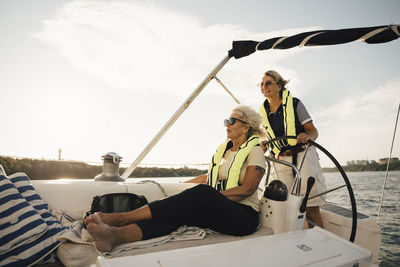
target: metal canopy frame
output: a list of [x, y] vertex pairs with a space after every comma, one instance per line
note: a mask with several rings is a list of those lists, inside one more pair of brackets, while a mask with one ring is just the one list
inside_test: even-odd
[[387, 25], [371, 27], [357, 28], [334, 30], [324, 30], [300, 33], [292, 36], [284, 36], [268, 39], [261, 42], [245, 40], [246, 41], [234, 41], [232, 47], [233, 47], [223, 59], [206, 77], [167, 122], [139, 155], [136, 159], [125, 171], [121, 177], [126, 180], [155, 145], [209, 83], [213, 78], [219, 83], [237, 103], [240, 103], [216, 76], [219, 71], [224, 67], [231, 57], [239, 58], [247, 56], [259, 50], [278, 49], [289, 49], [298, 46], [321, 46], [342, 44], [355, 41], [362, 41], [369, 44], [383, 43], [398, 39], [400, 36], [400, 24]]

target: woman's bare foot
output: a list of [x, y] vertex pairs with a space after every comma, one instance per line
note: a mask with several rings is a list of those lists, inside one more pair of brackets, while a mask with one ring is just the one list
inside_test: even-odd
[[[122, 219], [123, 218], [122, 213], [109, 213], [97, 212], [94, 214], [98, 214], [100, 218], [103, 223], [112, 226], [123, 226]], [[84, 220], [84, 224], [87, 225], [89, 220], [87, 216]]]
[[122, 223], [123, 213], [106, 213], [98, 212], [99, 215], [102, 222], [111, 226], [123, 226], [124, 224]]
[[[139, 221], [152, 219], [152, 216], [150, 208], [146, 205], [135, 210], [128, 212], [110, 213], [96, 212], [103, 223], [104, 223], [111, 226], [119, 227], [126, 226]], [[89, 222], [89, 220], [90, 216], [84, 219], [84, 223], [86, 226]]]
[[98, 213], [96, 213], [86, 218], [87, 224], [86, 229], [87, 227], [87, 230], [91, 235], [95, 243], [96, 249], [102, 252], [108, 252], [112, 250], [112, 249], [116, 244], [116, 238], [113, 232], [113, 228], [107, 224], [103, 223]]

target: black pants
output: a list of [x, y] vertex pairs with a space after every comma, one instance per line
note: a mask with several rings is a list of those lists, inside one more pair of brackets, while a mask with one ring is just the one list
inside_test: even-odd
[[143, 240], [169, 234], [181, 226], [185, 225], [211, 229], [220, 233], [239, 236], [251, 234], [256, 231], [259, 221], [258, 216], [258, 212], [249, 206], [232, 201], [210, 186], [201, 184], [186, 190], [178, 194], [165, 199], [152, 202], [148, 204], [152, 214], [152, 219], [138, 222], [137, 225], [141, 228], [143, 235]]

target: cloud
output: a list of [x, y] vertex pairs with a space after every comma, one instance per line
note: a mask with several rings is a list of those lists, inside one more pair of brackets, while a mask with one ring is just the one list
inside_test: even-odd
[[322, 108], [316, 112], [318, 120], [323, 121], [327, 124], [332, 124], [331, 120], [348, 120], [351, 118], [357, 118], [361, 120], [368, 120], [386, 117], [387, 114], [390, 113], [399, 101], [398, 96], [398, 91], [400, 87], [400, 80], [396, 80], [390, 81], [376, 89], [361, 95], [353, 96], [349, 96], [345, 98], [340, 102], [333, 105], [327, 108]]
[[[134, 90], [166, 90], [175, 93], [187, 95], [211, 70], [227, 53], [233, 39], [249, 39], [262, 40], [270, 37], [293, 34], [314, 28], [291, 29], [275, 32], [255, 33], [241, 26], [229, 24], [206, 25], [199, 19], [193, 15], [177, 12], [162, 6], [147, 2], [139, 1], [93, 1], [79, 0], [64, 5], [53, 17], [43, 21], [42, 31], [33, 34], [34, 37], [49, 45], [55, 47], [61, 56], [82, 72], [88, 73], [102, 80], [113, 87]], [[238, 82], [236, 86], [240, 94], [245, 94], [248, 89], [259, 77], [261, 73], [253, 71], [265, 68], [265, 56], [261, 55], [253, 60], [241, 60], [231, 68], [229, 74], [223, 75], [227, 82]], [[298, 53], [299, 49], [293, 49], [284, 53], [276, 53], [268, 56], [268, 64], [272, 66], [277, 65], [280, 60]]]
[[338, 157], [344, 163], [350, 160], [365, 159], [378, 160], [377, 156], [380, 157], [387, 157], [393, 133], [397, 110], [399, 103], [399, 98], [400, 78], [388, 82], [372, 91], [359, 95], [346, 97], [341, 101], [329, 107], [321, 108], [315, 112], [313, 118], [321, 135], [317, 141], [327, 145], [332, 148], [332, 153]]

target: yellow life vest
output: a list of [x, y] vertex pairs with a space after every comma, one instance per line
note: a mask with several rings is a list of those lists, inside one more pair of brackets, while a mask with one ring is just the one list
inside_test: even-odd
[[[284, 89], [282, 93], [283, 120], [284, 126], [285, 136], [296, 136], [295, 120], [295, 116], [293, 103], [293, 99], [290, 93], [287, 89]], [[263, 103], [260, 108], [259, 112], [263, 120], [263, 125], [266, 129], [268, 135], [270, 139], [274, 139], [276, 137], [270, 124], [268, 118], [266, 110]], [[272, 150], [275, 155], [279, 155], [280, 152], [283, 147], [292, 146], [296, 145], [297, 142], [296, 139], [289, 139], [285, 140], [280, 140], [272, 144]]]
[[[259, 138], [256, 136], [251, 136], [245, 143], [241, 145], [237, 151], [229, 168], [228, 173], [227, 180], [223, 184], [221, 191], [233, 188], [239, 185], [240, 172], [243, 164], [254, 147], [259, 144]], [[216, 152], [213, 156], [211, 161], [209, 165], [208, 178], [207, 184], [217, 189], [218, 175], [219, 167], [222, 159], [227, 149], [232, 148], [232, 141], [228, 140], [222, 144], [218, 147]]]

